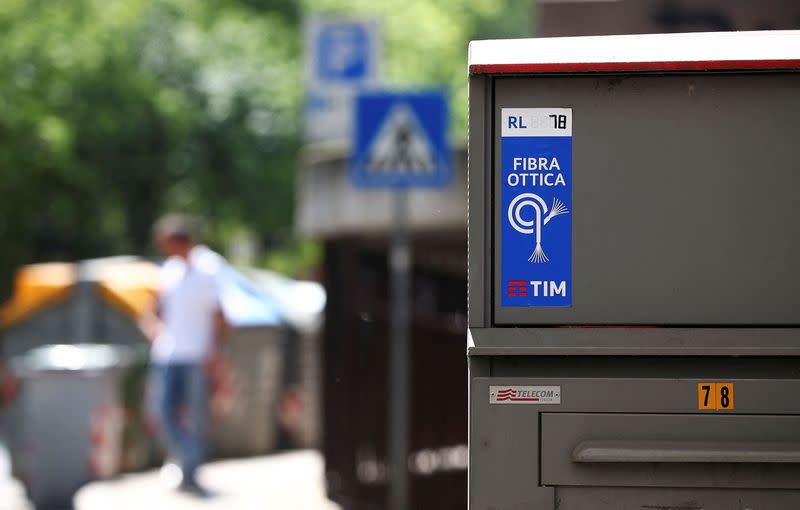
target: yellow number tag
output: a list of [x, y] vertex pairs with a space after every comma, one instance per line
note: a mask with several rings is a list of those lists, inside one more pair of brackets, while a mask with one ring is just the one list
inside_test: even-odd
[[730, 382], [702, 382], [697, 384], [698, 402], [698, 410], [721, 410], [725, 411], [734, 409], [734, 383]]
[[734, 384], [731, 382], [720, 382], [716, 384], [716, 393], [717, 395], [716, 410], [734, 410]]
[[716, 383], [698, 383], [697, 387], [698, 397], [698, 410], [716, 410]]

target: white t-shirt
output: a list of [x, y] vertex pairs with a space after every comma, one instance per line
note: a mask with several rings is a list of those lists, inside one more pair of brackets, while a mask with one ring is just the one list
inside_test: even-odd
[[204, 246], [196, 246], [190, 252], [188, 262], [178, 257], [172, 257], [165, 262], [161, 269], [161, 290], [159, 298], [160, 315], [163, 326], [162, 330], [153, 343], [151, 354], [153, 361], [157, 363], [200, 363], [212, 352], [215, 330], [215, 312], [221, 308], [218, 276], [225, 263], [221, 256]]

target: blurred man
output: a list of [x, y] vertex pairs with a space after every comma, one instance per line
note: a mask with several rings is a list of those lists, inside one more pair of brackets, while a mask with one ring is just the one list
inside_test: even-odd
[[180, 488], [190, 491], [201, 491], [196, 478], [197, 467], [205, 460], [208, 416], [209, 387], [207, 370], [213, 363], [228, 327], [221, 308], [218, 275], [225, 263], [221, 257], [206, 247], [195, 243], [193, 223], [189, 218], [179, 215], [169, 215], [158, 221], [154, 227], [154, 239], [159, 250], [167, 259], [161, 269], [161, 287], [155, 309], [145, 315], [140, 322], [142, 330], [152, 343], [151, 354], [152, 369], [151, 384], [151, 397], [169, 453], [179, 459], [181, 471], [176, 478], [180, 480]]

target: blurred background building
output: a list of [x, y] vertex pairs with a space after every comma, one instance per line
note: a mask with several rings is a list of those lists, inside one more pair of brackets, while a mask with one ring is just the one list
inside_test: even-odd
[[682, 32], [796, 29], [800, 23], [800, 6], [789, 0], [768, 0], [760, 1], [738, 0], [540, 0], [536, 35], [542, 37]]

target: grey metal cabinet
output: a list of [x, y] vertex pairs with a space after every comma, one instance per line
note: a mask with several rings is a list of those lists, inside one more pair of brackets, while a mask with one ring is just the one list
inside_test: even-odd
[[[800, 268], [800, 160], [796, 141], [800, 135], [800, 32], [625, 36], [474, 42], [470, 49], [469, 231], [469, 507], [473, 510], [552, 510], [655, 508], [684, 509], [787, 509], [800, 507]], [[569, 188], [549, 195], [558, 177]]]

